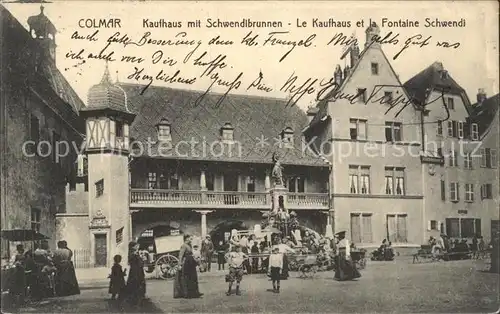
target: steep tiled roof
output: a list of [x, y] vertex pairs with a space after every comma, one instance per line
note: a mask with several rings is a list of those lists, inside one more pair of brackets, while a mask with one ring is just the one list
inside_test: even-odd
[[[334, 94], [338, 90], [332, 89], [323, 99], [318, 102], [316, 106], [317, 110], [317, 113], [311, 121], [310, 125], [311, 130], [315, 126], [327, 120], [328, 110], [328, 101]], [[351, 69], [348, 76], [344, 78], [341, 84], [338, 89], [340, 92], [348, 80], [353, 74], [357, 68], [361, 60], [365, 54], [368, 49], [366, 47], [360, 54], [356, 63]]]
[[484, 137], [489, 129], [492, 123], [499, 123], [495, 118], [500, 106], [500, 94], [495, 95], [486, 99], [481, 103], [472, 105], [473, 110], [471, 116], [471, 121], [478, 124], [480, 138]]
[[[333, 89], [320, 101], [316, 104], [317, 113], [310, 123], [310, 128], [322, 123], [322, 122], [327, 121], [328, 109], [328, 100], [333, 96], [336, 91], [337, 90]], [[366, 46], [359, 55], [357, 61], [354, 65], [350, 70], [348, 76], [344, 77], [341, 84], [338, 89], [338, 91], [342, 91], [350, 80], [356, 71], [359, 65], [369, 49], [374, 49], [370, 46]], [[380, 47], [382, 54], [385, 59], [391, 70], [395, 75], [399, 85], [403, 86], [399, 79], [399, 77], [396, 73], [390, 62], [382, 49]], [[410, 97], [411, 93], [407, 96]]]
[[[0, 6], [0, 14], [1, 24], [0, 29], [2, 33], [1, 51], [2, 57], [2, 75], [7, 78], [6, 82], [10, 83], [13, 88], [31, 87], [36, 88], [38, 92], [42, 94], [46, 97], [62, 99], [64, 104], [53, 108], [58, 114], [71, 121], [75, 120], [84, 104], [56, 66], [53, 60], [42, 54], [42, 47], [16, 19], [5, 7]], [[53, 105], [58, 101], [54, 100]]]
[[448, 93], [463, 96], [464, 98], [464, 102], [468, 111], [470, 110], [470, 103], [463, 88], [453, 79], [449, 73], [443, 76], [444, 69], [442, 63], [438, 62], [435, 62], [408, 80], [404, 85], [405, 88], [409, 94], [417, 104], [421, 104], [425, 103], [429, 91], [433, 89], [445, 90]]
[[[143, 85], [121, 83], [120, 85], [126, 92], [130, 111], [138, 113], [131, 127], [131, 137], [142, 143], [158, 140], [156, 126], [162, 118], [166, 118], [171, 124], [172, 149], [161, 149], [158, 142], [151, 146], [150, 156], [166, 158], [261, 163], [272, 163], [273, 153], [278, 152], [283, 164], [318, 166], [328, 166], [324, 160], [308, 150], [303, 150], [301, 130], [308, 124], [307, 115], [298, 107], [286, 107], [287, 100], [243, 95], [227, 95], [221, 104], [216, 104], [223, 95], [210, 93], [202, 97], [200, 102], [195, 104], [204, 92], [151, 86], [141, 95]], [[234, 138], [235, 144], [231, 145], [232, 149], [225, 148], [223, 153], [219, 153], [221, 145], [217, 144], [221, 141], [221, 129], [226, 123], [230, 123], [234, 129]], [[278, 147], [275, 140], [287, 126], [294, 131], [294, 148]], [[212, 144], [214, 153], [209, 153]], [[192, 140], [198, 144], [187, 144]], [[260, 139], [264, 140], [263, 146]]]
[[90, 111], [98, 109], [110, 109], [125, 112], [129, 112], [127, 106], [127, 100], [125, 92], [122, 88], [117, 85], [112, 83], [110, 77], [108, 65], [106, 64], [105, 72], [99, 84], [94, 85], [89, 89], [87, 107], [81, 110], [84, 111]]

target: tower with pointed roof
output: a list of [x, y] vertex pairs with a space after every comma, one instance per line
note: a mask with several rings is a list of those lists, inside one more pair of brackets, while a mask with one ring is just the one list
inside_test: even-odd
[[129, 189], [128, 166], [130, 149], [129, 144], [129, 127], [136, 116], [127, 108], [127, 97], [122, 88], [111, 81], [107, 63], [101, 82], [89, 88], [87, 106], [81, 111], [81, 115], [86, 121], [86, 151], [88, 162], [88, 173], [89, 191], [88, 195], [91, 261], [95, 266], [110, 266], [114, 255], [119, 254], [126, 258], [130, 233], [129, 200], [128, 195]]
[[50, 20], [44, 13], [44, 9], [43, 5], [40, 5], [40, 14], [29, 17], [28, 20], [29, 30], [32, 37], [39, 42], [42, 47], [44, 51], [51, 59], [55, 61], [56, 55], [56, 49], [55, 36], [57, 31], [54, 25]]

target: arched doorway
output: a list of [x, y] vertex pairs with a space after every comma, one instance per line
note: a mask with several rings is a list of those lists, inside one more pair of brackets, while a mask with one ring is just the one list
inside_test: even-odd
[[220, 247], [219, 246], [219, 242], [221, 241], [224, 243], [226, 242], [225, 235], [226, 233], [230, 233], [232, 229], [241, 230], [248, 230], [248, 228], [243, 221], [239, 220], [227, 220], [221, 223], [220, 223], [216, 226], [212, 230], [210, 233], [210, 236], [216, 248]]

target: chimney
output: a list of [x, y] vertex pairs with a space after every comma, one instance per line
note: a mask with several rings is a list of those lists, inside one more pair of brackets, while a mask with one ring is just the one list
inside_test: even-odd
[[478, 89], [477, 98], [477, 104], [479, 105], [483, 103], [486, 100], [487, 96], [486, 92], [485, 92], [484, 88], [480, 88]]
[[359, 56], [360, 52], [359, 47], [356, 40], [351, 48], [350, 53], [350, 64], [351, 68], [353, 68], [359, 59]]
[[365, 48], [371, 45], [371, 47], [376, 47], [380, 48], [380, 43], [376, 42], [375, 41], [372, 45], [372, 41], [374, 37], [378, 37], [380, 33], [380, 30], [378, 26], [375, 22], [372, 22], [372, 26], [371, 24], [366, 30], [365, 33], [366, 35]]
[[341, 68], [339, 64], [337, 64], [334, 74], [334, 79], [336, 84], [340, 87], [340, 86], [342, 83], [343, 78], [342, 76], [342, 72]]

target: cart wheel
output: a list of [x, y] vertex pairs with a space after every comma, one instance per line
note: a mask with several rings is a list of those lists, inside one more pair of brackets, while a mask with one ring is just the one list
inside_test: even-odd
[[300, 279], [301, 278], [307, 278], [308, 274], [310, 271], [311, 270], [309, 266], [304, 265], [300, 265], [299, 269], [298, 270]]
[[159, 277], [163, 278], [164, 279], [169, 279], [174, 278], [177, 271], [177, 268], [179, 264], [179, 260], [175, 256], [168, 254], [162, 256], [157, 260], [156, 265], [159, 272]]
[[316, 265], [314, 265], [311, 267], [310, 278], [314, 278], [315, 274], [319, 271], [319, 267]]

